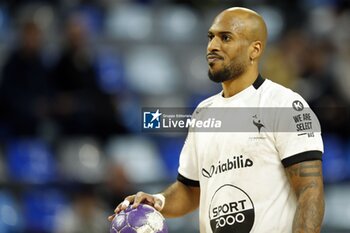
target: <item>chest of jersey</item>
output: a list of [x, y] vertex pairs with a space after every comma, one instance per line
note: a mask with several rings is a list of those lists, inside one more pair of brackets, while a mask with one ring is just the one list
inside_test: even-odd
[[205, 178], [216, 176], [225, 177], [225, 173], [230, 177], [235, 174], [245, 173], [249, 173], [253, 171], [258, 172], [262, 168], [270, 166], [281, 166], [281, 161], [273, 142], [273, 135], [268, 133], [253, 133], [249, 132], [245, 133], [229, 133], [205, 133], [197, 134], [195, 139], [197, 143], [196, 149], [198, 156], [198, 163], [201, 169], [201, 176]]
[[261, 212], [262, 204], [266, 209], [273, 208], [268, 206], [284, 191], [288, 190], [286, 187], [287, 182], [284, 170], [278, 152], [274, 146], [273, 137], [272, 133], [254, 133], [205, 133], [196, 135], [199, 171], [203, 209], [205, 218], [209, 220], [210, 229], [215, 233], [215, 229], [228, 229], [227, 233], [233, 229], [245, 229], [250, 232], [257, 217], [257, 213]]

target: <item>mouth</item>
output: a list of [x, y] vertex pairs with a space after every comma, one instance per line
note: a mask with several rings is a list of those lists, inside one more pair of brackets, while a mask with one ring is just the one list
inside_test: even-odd
[[216, 55], [212, 54], [208, 54], [207, 57], [207, 61], [210, 66], [212, 64], [219, 60], [223, 60], [224, 59], [220, 56], [215, 54]]

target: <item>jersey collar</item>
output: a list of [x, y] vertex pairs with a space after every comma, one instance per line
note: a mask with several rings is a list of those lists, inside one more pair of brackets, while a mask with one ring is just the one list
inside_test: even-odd
[[255, 94], [257, 89], [264, 83], [265, 79], [259, 74], [255, 81], [254, 80], [253, 84], [248, 87], [247, 88], [232, 96], [227, 98], [223, 97], [223, 90], [219, 93], [219, 97], [221, 100], [222, 101], [226, 103], [226, 102], [230, 102], [234, 100], [238, 99], [251, 94]]
[[265, 79], [259, 74], [257, 78], [252, 85], [253, 85], [253, 86], [256, 90], [264, 83]]

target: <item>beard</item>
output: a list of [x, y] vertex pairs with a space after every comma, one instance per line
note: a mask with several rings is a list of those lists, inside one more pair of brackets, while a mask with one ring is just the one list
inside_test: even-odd
[[220, 70], [214, 73], [209, 70], [208, 71], [208, 75], [210, 80], [217, 83], [225, 82], [226, 81], [235, 79], [241, 75], [245, 72], [247, 68], [247, 64], [246, 64], [242, 61], [234, 61], [236, 60], [230, 62], [230, 64], [225, 66]]

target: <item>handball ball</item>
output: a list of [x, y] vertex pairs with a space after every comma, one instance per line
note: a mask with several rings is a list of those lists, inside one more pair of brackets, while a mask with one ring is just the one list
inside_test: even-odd
[[110, 227], [110, 233], [168, 233], [168, 228], [165, 221], [164, 217], [157, 210], [150, 206], [145, 204], [140, 204], [137, 208], [133, 209], [130, 204], [127, 208], [116, 215], [113, 220]]

